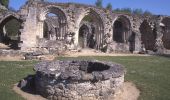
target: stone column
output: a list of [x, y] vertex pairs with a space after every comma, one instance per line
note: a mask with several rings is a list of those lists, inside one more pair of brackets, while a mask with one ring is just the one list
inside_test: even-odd
[[134, 53], [137, 53], [141, 51], [141, 34], [139, 30], [137, 31], [133, 31], [135, 34], [135, 48]]
[[162, 22], [158, 21], [157, 22], [155, 26], [157, 30], [157, 35], [156, 40], [155, 47], [157, 50], [158, 55], [159, 54], [163, 54], [165, 51], [165, 50], [162, 39], [163, 35], [163, 33], [164, 29], [163, 31], [159, 24]]
[[24, 27], [21, 34], [21, 39], [22, 43], [20, 45], [22, 51], [31, 51], [35, 49], [37, 45], [37, 32], [36, 34], [37, 30], [37, 9], [33, 7], [29, 7], [29, 12], [25, 22], [24, 23]]
[[43, 38], [44, 31], [43, 33], [44, 29], [44, 23], [45, 22], [41, 21], [39, 23], [38, 21], [37, 30], [37, 36], [38, 34], [39, 38]]
[[74, 39], [75, 37], [74, 45], [77, 46], [78, 46], [78, 42], [79, 34], [79, 29], [76, 28], [75, 30], [75, 34]]

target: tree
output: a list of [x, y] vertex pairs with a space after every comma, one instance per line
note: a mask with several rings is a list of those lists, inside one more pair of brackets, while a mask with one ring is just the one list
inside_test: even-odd
[[4, 6], [8, 8], [9, 2], [9, 0], [0, 0], [0, 3]]
[[143, 14], [143, 10], [141, 9], [134, 9], [133, 12], [134, 14], [141, 15]]
[[132, 13], [132, 9], [130, 8], [120, 8], [122, 9], [118, 8], [116, 9], [114, 9], [113, 12], [120, 12], [127, 13], [131, 14]]
[[103, 0], [97, 0], [95, 4], [96, 6], [102, 8], [103, 6], [102, 7]]
[[111, 12], [112, 10], [112, 4], [110, 3], [108, 3], [106, 7], [106, 9], [110, 10]]
[[122, 8], [121, 11], [125, 13], [130, 13], [131, 14], [132, 13], [132, 9], [130, 8]]
[[152, 13], [146, 10], [143, 14], [144, 16], [148, 16], [152, 15]]

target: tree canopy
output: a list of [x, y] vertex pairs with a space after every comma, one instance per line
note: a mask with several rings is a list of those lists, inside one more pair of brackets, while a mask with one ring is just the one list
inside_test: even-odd
[[103, 1], [104, 0], [97, 0], [95, 4], [96, 6], [102, 8], [103, 6], [102, 7]]
[[[119, 12], [131, 14], [143, 15], [147, 16], [148, 15], [152, 15], [152, 13], [148, 11], [149, 10], [143, 11], [142, 9], [138, 8], [134, 9], [128, 8], [118, 8], [114, 9], [113, 10], [112, 5], [113, 4], [109, 3], [106, 5], [106, 9], [107, 9], [114, 12]], [[97, 0], [95, 4], [97, 6], [95, 7], [99, 7], [102, 8], [103, 6], [103, 0]]]
[[108, 3], [106, 7], [106, 9], [110, 10], [111, 12], [112, 10], [112, 4], [110, 3]]
[[0, 0], [0, 3], [4, 6], [8, 8], [9, 2], [9, 0]]

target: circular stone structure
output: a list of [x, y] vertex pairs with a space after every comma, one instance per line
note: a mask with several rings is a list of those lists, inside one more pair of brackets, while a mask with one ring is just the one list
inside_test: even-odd
[[67, 61], [60, 61], [46, 62], [48, 61], [37, 63], [39, 64], [35, 65], [34, 70], [36, 71], [35, 80], [36, 92], [49, 99], [58, 100], [110, 100], [109, 98], [114, 96], [120, 89], [124, 81], [124, 68], [122, 65], [114, 63], [108, 62], [95, 61], [95, 60], [91, 61], [79, 60], [74, 60], [70, 61], [71, 60]]

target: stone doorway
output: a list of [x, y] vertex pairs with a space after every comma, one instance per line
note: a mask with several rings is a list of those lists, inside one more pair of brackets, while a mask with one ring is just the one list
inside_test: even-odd
[[125, 18], [127, 17], [121, 16], [117, 18], [113, 25], [113, 40], [118, 43], [128, 43], [129, 37], [131, 34], [131, 28], [129, 27], [131, 27], [129, 19]]
[[60, 9], [56, 7], [50, 7], [46, 9], [48, 10], [44, 12], [46, 13], [42, 14], [44, 16], [40, 16], [44, 18], [43, 21], [43, 38], [49, 40], [64, 40], [66, 38], [67, 30], [68, 30], [67, 23], [67, 19], [64, 12]]
[[129, 52], [133, 52], [135, 48], [135, 35], [137, 35], [133, 32], [132, 32], [131, 28], [131, 24], [129, 18], [126, 17], [126, 16], [120, 15], [122, 16], [118, 16], [114, 22], [113, 25], [113, 41], [115, 42], [116, 46], [116, 50], [117, 50], [121, 52], [126, 52], [124, 51], [128, 52], [131, 51]]
[[[78, 39], [79, 45], [80, 47], [85, 48], [85, 47], [88, 48], [94, 49], [101, 50], [103, 44], [103, 40], [104, 28], [102, 19], [101, 19], [99, 14], [94, 11], [95, 10], [90, 9], [84, 17], [82, 17], [82, 18], [79, 25], [79, 35]], [[85, 23], [86, 26], [81, 26]], [[81, 39], [84, 38], [83, 40]]]
[[3, 19], [0, 25], [0, 41], [1, 45], [3, 45], [2, 49], [12, 49], [16, 50], [19, 49], [19, 45], [18, 45], [20, 42], [20, 33], [21, 23], [22, 21], [11, 15], [11, 16], [6, 17], [4, 20]]
[[79, 46], [82, 48], [88, 48], [95, 49], [96, 44], [95, 33], [95, 27], [93, 27], [93, 25], [91, 23], [87, 22], [82, 22], [85, 24], [81, 25], [81, 26], [79, 30]]
[[163, 44], [166, 49], [170, 49], [170, 18], [164, 18], [162, 21], [163, 25], [164, 23], [163, 32], [163, 37], [162, 38]]
[[156, 32], [155, 27], [153, 30], [147, 21], [145, 20], [144, 20], [140, 27], [141, 37], [142, 44], [141, 42], [142, 48], [143, 46], [146, 50], [150, 50], [154, 51], [155, 49], [156, 36]]

